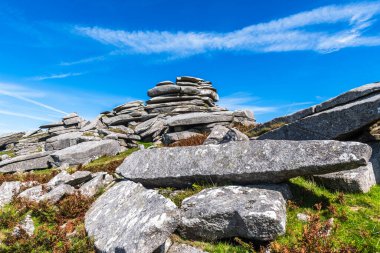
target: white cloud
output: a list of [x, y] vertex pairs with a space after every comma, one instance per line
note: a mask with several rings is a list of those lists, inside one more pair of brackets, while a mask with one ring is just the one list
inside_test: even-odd
[[219, 106], [226, 108], [230, 110], [243, 110], [245, 109], [253, 111], [257, 115], [263, 115], [278, 112], [281, 110], [281, 112], [285, 112], [286, 115], [293, 112], [303, 107], [313, 104], [313, 102], [296, 102], [287, 104], [272, 106], [261, 106], [257, 104], [262, 103], [258, 97], [251, 96], [250, 94], [246, 93], [238, 92], [240, 93], [235, 93], [225, 97], [221, 97], [219, 102]]
[[[5, 110], [1, 110], [0, 108], [0, 114], [4, 115], [13, 116], [24, 118], [26, 118], [36, 120], [48, 122], [52, 122], [52, 119], [50, 118], [40, 117], [27, 114], [15, 112]], [[8, 132], [8, 131], [9, 130], [5, 131]]]
[[39, 76], [31, 78], [32, 80], [43, 81], [41, 80], [56, 79], [61, 79], [69, 77], [79, 76], [85, 74], [83, 73], [64, 73], [60, 74], [55, 74], [43, 76]]
[[[283, 18], [253, 25], [227, 33], [205, 32], [187, 32], [149, 31], [132, 31], [114, 30], [97, 27], [87, 27], [77, 26], [73, 31], [108, 45], [112, 45], [122, 50], [126, 53], [136, 53], [145, 54], [164, 53], [181, 57], [217, 50], [232, 51], [245, 50], [255, 52], [278, 52], [308, 50], [323, 53], [330, 53], [347, 47], [370, 46], [380, 46], [380, 35], [370, 36], [363, 35], [376, 20], [374, 19], [380, 12], [380, 1], [342, 5], [331, 5], [300, 13]], [[331, 27], [336, 24], [340, 25], [336, 27]]]
[[0, 95], [2, 95], [10, 97], [30, 103], [38, 106], [58, 113], [66, 115], [67, 113], [59, 109], [54, 107], [38, 101], [34, 99], [30, 98], [30, 94], [43, 94], [35, 91], [36, 90], [27, 89], [21, 86], [17, 85], [10, 84], [4, 83], [0, 83]]
[[62, 62], [58, 65], [63, 66], [70, 66], [79, 64], [88, 63], [99, 61], [102, 61], [107, 57], [103, 56], [95, 56], [97, 57], [93, 57], [85, 58], [80, 60], [67, 62]]

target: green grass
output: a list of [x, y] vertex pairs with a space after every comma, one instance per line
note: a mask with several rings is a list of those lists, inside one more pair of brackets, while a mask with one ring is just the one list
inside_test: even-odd
[[[363, 194], [344, 194], [337, 192], [331, 192], [313, 183], [300, 178], [291, 179], [291, 186], [293, 194], [295, 197], [289, 204], [287, 210], [287, 233], [276, 240], [273, 245], [283, 248], [300, 249], [305, 246], [305, 223], [298, 220], [296, 216], [299, 212], [319, 217], [321, 223], [330, 218], [334, 218], [334, 226], [332, 234], [328, 237], [330, 252], [337, 252], [344, 248], [350, 248], [354, 249], [358, 252], [380, 252], [380, 185], [374, 186], [369, 193]], [[319, 211], [314, 207], [321, 202], [321, 208]], [[301, 251], [291, 251], [295, 253]]]
[[0, 151], [0, 156], [3, 155], [7, 155], [12, 158], [13, 157], [15, 157], [16, 156], [14, 152], [15, 151]]
[[[380, 252], [380, 186], [374, 186], [369, 193], [363, 194], [344, 194], [337, 192], [332, 192], [311, 182], [301, 178], [291, 179], [290, 186], [295, 199], [288, 202], [287, 211], [287, 230], [285, 235], [281, 236], [271, 243], [272, 252]], [[212, 242], [197, 242], [185, 240], [176, 235], [174, 240], [198, 247], [208, 252], [254, 252], [253, 247], [258, 252], [261, 246], [253, 241], [251, 246], [248, 242], [243, 242], [237, 238], [231, 239], [230, 241]], [[212, 185], [199, 185], [195, 184], [194, 186], [177, 192], [179, 194], [173, 194], [174, 188], [163, 188], [158, 190], [164, 195], [169, 198], [179, 207], [184, 199], [206, 188], [212, 187]], [[325, 223], [329, 218], [334, 218], [334, 225], [330, 236], [324, 237], [318, 234], [323, 230]], [[315, 222], [306, 223], [298, 220], [297, 213], [304, 213], [316, 218]], [[320, 210], [317, 209], [319, 203]]]

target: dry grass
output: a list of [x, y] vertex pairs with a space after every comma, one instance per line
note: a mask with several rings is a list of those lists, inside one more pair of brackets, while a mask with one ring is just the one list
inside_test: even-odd
[[180, 147], [193, 146], [197, 146], [202, 145], [207, 138], [209, 134], [203, 133], [200, 135], [194, 136], [186, 139], [180, 140], [171, 144], [168, 145], [168, 147]]
[[51, 169], [47, 169], [47, 170], [18, 173], [8, 174], [0, 174], [0, 186], [3, 182], [18, 181], [24, 182], [31, 181], [36, 181], [42, 184], [46, 183], [56, 175], [60, 172], [57, 170]]
[[247, 132], [245, 133], [250, 137], [257, 137], [263, 134], [268, 132], [279, 128], [287, 124], [284, 122], [275, 122], [277, 123], [272, 123], [265, 126], [258, 126], [254, 128]]

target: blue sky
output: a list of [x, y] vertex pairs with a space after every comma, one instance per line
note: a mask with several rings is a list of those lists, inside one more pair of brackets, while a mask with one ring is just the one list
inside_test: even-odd
[[66, 113], [75, 111], [87, 119], [93, 118], [101, 112], [124, 102], [136, 99], [147, 100], [146, 91], [161, 80], [173, 80], [180, 75], [198, 76], [211, 81], [218, 90], [221, 99], [219, 104], [230, 109], [247, 108], [253, 110], [258, 121], [262, 122], [277, 116], [284, 115], [320, 102], [352, 88], [371, 82], [380, 80], [380, 1], [333, 1], [321, 0], [307, 1], [199, 0], [185, 1], [151, 0], [144, 1], [110, 0], [84, 1], [50, 0], [1, 0], [0, 5], [0, 133], [34, 129], [44, 123], [58, 120]]

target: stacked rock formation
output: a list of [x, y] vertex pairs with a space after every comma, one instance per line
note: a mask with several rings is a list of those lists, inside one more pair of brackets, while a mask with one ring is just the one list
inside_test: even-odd
[[62, 134], [78, 131], [86, 122], [85, 120], [81, 118], [75, 113], [72, 113], [62, 118], [62, 120], [58, 122], [40, 126], [41, 129], [47, 129], [47, 131], [50, 137], [56, 136]]
[[153, 88], [148, 91], [148, 95], [151, 99], [147, 101], [146, 111], [150, 113], [155, 113], [173, 115], [192, 112], [203, 112], [224, 111], [224, 109], [217, 107], [215, 104], [219, 99], [216, 89], [212, 87], [211, 82], [195, 77], [183, 76], [185, 77], [177, 77], [176, 83], [169, 81], [163, 81], [159, 83]]
[[379, 129], [378, 122], [380, 118], [379, 102], [380, 100], [380, 82], [367, 84], [351, 90], [336, 97], [322, 103], [300, 111], [293, 114], [277, 118], [269, 122], [257, 126], [253, 131], [258, 133], [264, 129], [270, 129], [274, 126], [281, 126], [259, 136], [259, 140], [273, 139], [278, 140], [328, 140], [357, 141], [367, 143], [374, 147], [373, 159], [374, 163], [355, 170], [348, 171], [319, 176], [315, 176], [314, 180], [322, 184], [327, 188], [343, 191], [354, 192], [368, 192], [373, 185], [380, 181], [380, 167], [377, 162], [379, 153], [375, 151], [379, 145], [378, 141], [379, 135], [378, 136]]
[[164, 81], [160, 82], [153, 88], [148, 91], [149, 99], [144, 106], [143, 101], [133, 101], [117, 107], [110, 112], [104, 112], [99, 118], [101, 123], [107, 127], [126, 127], [130, 129], [129, 132], [139, 136], [142, 140], [153, 141], [163, 141], [167, 144], [196, 135], [202, 132], [210, 132], [214, 126], [221, 125], [228, 127], [232, 127], [235, 123], [247, 125], [255, 124], [253, 113], [249, 111], [238, 111], [232, 112], [220, 107], [215, 104], [219, 99], [217, 91], [212, 85], [210, 81], [206, 81], [200, 78], [187, 76], [176, 77], [176, 83], [169, 81]]

